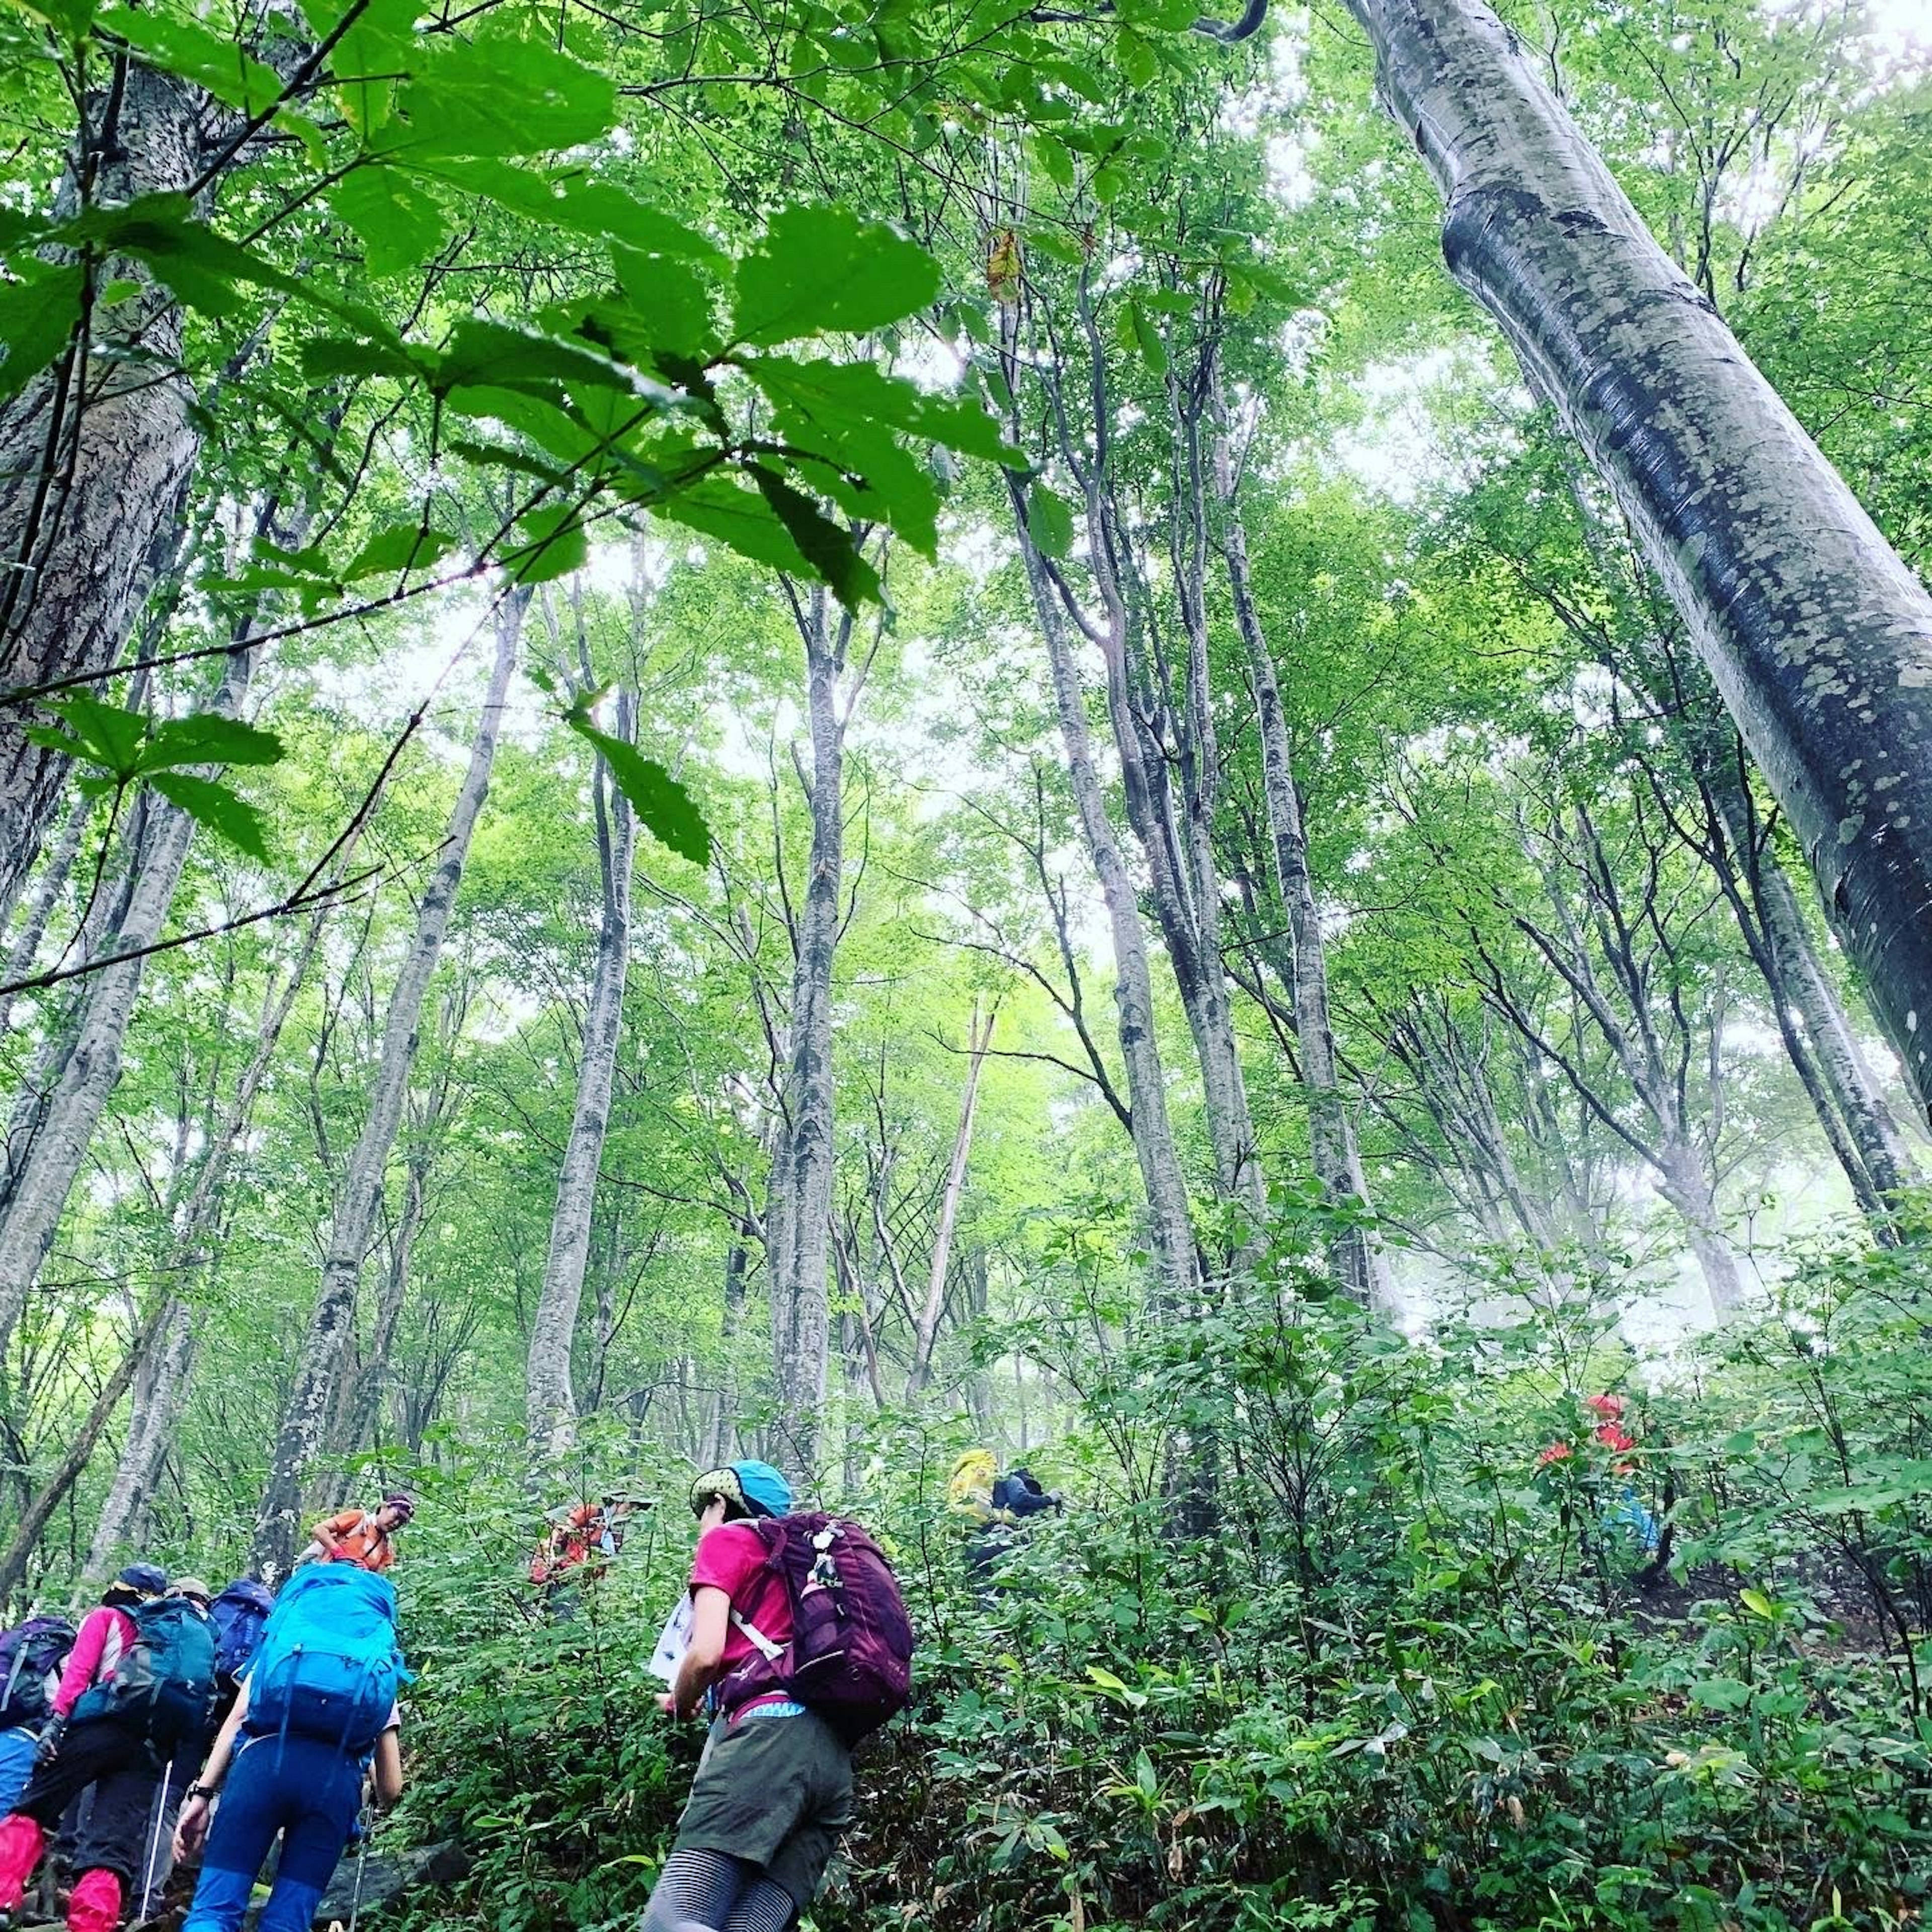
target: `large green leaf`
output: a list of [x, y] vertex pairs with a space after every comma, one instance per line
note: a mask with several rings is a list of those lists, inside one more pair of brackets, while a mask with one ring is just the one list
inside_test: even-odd
[[370, 166], [352, 171], [329, 191], [328, 201], [336, 214], [363, 242], [367, 266], [374, 275], [387, 275], [415, 268], [430, 260], [443, 244], [449, 225], [440, 203], [395, 168]]
[[861, 553], [850, 532], [826, 518], [812, 500], [762, 464], [753, 464], [749, 471], [760, 490], [790, 535], [814, 574], [827, 584], [848, 610], [880, 599], [883, 589], [875, 569]]
[[384, 146], [404, 148], [415, 155], [501, 157], [556, 152], [596, 140], [608, 132], [616, 118], [616, 94], [612, 80], [536, 36], [491, 31], [468, 41], [452, 38], [437, 42], [433, 56], [418, 59], [412, 79], [398, 92], [396, 107], [401, 125], [386, 129]]
[[992, 462], [1018, 466], [1024, 458], [1006, 442], [997, 422], [977, 403], [934, 397], [903, 378], [886, 374], [872, 362], [802, 359], [769, 355], [744, 358], [739, 366], [776, 402], [811, 422], [856, 429], [879, 424]]
[[662, 765], [640, 753], [632, 745], [597, 729], [582, 712], [572, 712], [567, 722], [603, 756], [618, 787], [644, 826], [671, 850], [700, 866], [708, 863], [711, 850], [710, 834], [703, 815], [688, 793]]
[[161, 722], [153, 728], [140, 755], [139, 766], [142, 772], [154, 772], [178, 766], [195, 765], [266, 766], [279, 762], [284, 755], [284, 742], [277, 734], [212, 712]]
[[593, 178], [583, 168], [536, 172], [502, 159], [432, 157], [420, 162], [413, 154], [408, 158], [416, 172], [549, 227], [610, 242], [646, 256], [668, 256], [725, 266], [725, 257], [717, 245], [675, 218], [613, 183]]
[[940, 272], [934, 259], [911, 241], [883, 224], [866, 221], [838, 207], [788, 208], [775, 216], [762, 242], [738, 266], [733, 339], [746, 344], [775, 344], [826, 331], [862, 332], [902, 319], [930, 304], [940, 290]]
[[251, 856], [265, 862], [269, 856], [263, 818], [255, 807], [217, 782], [186, 772], [170, 771], [156, 774], [149, 781], [155, 791], [185, 812], [197, 822]]
[[83, 272], [77, 264], [52, 268], [35, 262], [20, 265], [20, 280], [0, 284], [0, 343], [6, 352], [0, 365], [0, 404], [10, 400], [62, 352], [79, 318]]
[[264, 113], [280, 100], [284, 83], [274, 70], [253, 56], [235, 35], [215, 33], [197, 22], [174, 15], [116, 6], [98, 16], [96, 27], [125, 41], [147, 64], [184, 80], [250, 116]]
[[1066, 557], [1071, 548], [1073, 532], [1073, 514], [1067, 503], [1036, 479], [1029, 490], [1028, 501], [1028, 530], [1031, 542], [1043, 556], [1058, 560]]

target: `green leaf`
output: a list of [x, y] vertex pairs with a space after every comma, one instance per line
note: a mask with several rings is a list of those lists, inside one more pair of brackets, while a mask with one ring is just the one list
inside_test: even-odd
[[140, 770], [141, 751], [147, 739], [147, 720], [142, 712], [111, 705], [82, 692], [45, 702], [42, 708], [59, 720], [65, 731], [57, 736], [44, 727], [30, 727], [27, 734], [48, 748], [59, 749], [103, 769], [122, 782], [132, 778]]
[[363, 544], [341, 573], [342, 583], [352, 583], [372, 576], [392, 574], [415, 568], [428, 568], [455, 548], [454, 539], [444, 532], [412, 522], [392, 526], [375, 533]]
[[1142, 88], [1150, 86], [1158, 76], [1159, 64], [1154, 47], [1142, 35], [1130, 29], [1123, 29], [1116, 44], [1116, 55], [1123, 74], [1132, 86]]
[[399, 124], [385, 130], [385, 149], [406, 148], [411, 154], [497, 157], [550, 153], [595, 141], [610, 130], [616, 118], [616, 86], [608, 76], [560, 51], [538, 37], [491, 31], [468, 42], [453, 38], [438, 42], [432, 57], [417, 60], [412, 76], [396, 96]]
[[1762, 1619], [1774, 1620], [1779, 1613], [1778, 1608], [1765, 1593], [1754, 1588], [1747, 1587], [1739, 1590], [1739, 1600], [1743, 1606]]
[[369, 166], [353, 170], [329, 191], [328, 202], [336, 214], [363, 241], [366, 263], [371, 274], [385, 276], [417, 267], [434, 256], [443, 244], [449, 227], [442, 208], [433, 198], [392, 167]]
[[172, 15], [116, 6], [98, 16], [97, 28], [123, 39], [151, 67], [184, 79], [250, 117], [267, 111], [280, 98], [284, 83], [274, 70], [250, 53], [238, 38], [214, 32], [196, 21]]
[[1006, 443], [997, 421], [977, 402], [934, 398], [903, 378], [887, 375], [872, 363], [766, 356], [744, 360], [739, 366], [775, 402], [813, 422], [855, 427], [876, 423], [997, 464], [1017, 465], [1024, 459]]
[[1045, 556], [1057, 560], [1064, 559], [1071, 550], [1074, 524], [1072, 511], [1064, 500], [1036, 479], [1028, 491], [1028, 536], [1036, 549]]
[[188, 765], [266, 766], [279, 762], [285, 755], [284, 742], [276, 734], [215, 713], [201, 713], [161, 722], [151, 731], [140, 758], [140, 771], [146, 773]]
[[[416, 63], [418, 43], [416, 31], [417, 0], [366, 0], [350, 26], [334, 41], [328, 68], [346, 117], [356, 131], [366, 140], [391, 118], [400, 76], [408, 74]], [[347, 0], [304, 0], [303, 11], [318, 41], [330, 38], [348, 10]]]
[[670, 256], [724, 268], [727, 259], [718, 246], [687, 226], [612, 183], [592, 178], [580, 169], [542, 175], [500, 159], [430, 159], [417, 166], [414, 155], [408, 158], [415, 172], [487, 200], [506, 210], [549, 227], [608, 240], [646, 256]]
[[514, 580], [526, 584], [554, 580], [584, 566], [588, 560], [587, 532], [574, 505], [544, 506], [529, 512], [520, 520], [519, 527], [529, 541], [503, 556], [502, 564]]
[[880, 224], [865, 221], [839, 207], [791, 208], [776, 215], [758, 248], [739, 263], [733, 336], [740, 343], [770, 345], [829, 330], [860, 332], [902, 319], [931, 304], [940, 290], [940, 269], [931, 256], [907, 238]]
[[566, 384], [577, 383], [620, 391], [628, 397], [669, 411], [679, 406], [679, 400], [668, 387], [583, 344], [568, 342], [536, 327], [470, 316], [457, 322], [432, 376], [432, 386], [442, 392], [460, 387], [518, 390], [551, 400], [561, 397]]
[[0, 404], [17, 395], [34, 376], [62, 355], [79, 316], [83, 272], [79, 264], [53, 268], [36, 263], [20, 266], [21, 280], [0, 284], [0, 342], [5, 345], [4, 361], [0, 362]]
[[1157, 376], [1165, 376], [1169, 366], [1167, 350], [1157, 327], [1137, 298], [1130, 303], [1129, 311], [1132, 334], [1139, 353], [1151, 373]]
[[825, 581], [848, 610], [882, 599], [883, 588], [875, 569], [860, 550], [850, 533], [826, 517], [814, 502], [762, 464], [752, 464], [749, 471], [758, 488], [794, 541], [814, 574]]
[[214, 781], [179, 772], [164, 772], [149, 780], [154, 790], [186, 812], [197, 822], [252, 857], [265, 862], [268, 857], [265, 821], [256, 808]]
[[86, 33], [94, 16], [94, 0], [18, 0], [27, 12], [50, 23], [70, 43], [77, 43]]
[[650, 255], [614, 244], [610, 250], [613, 266], [626, 298], [625, 303], [600, 304], [593, 313], [594, 321], [611, 330], [610, 348], [625, 360], [656, 362], [665, 354], [709, 362], [718, 349], [714, 284], [691, 261]]
[[681, 784], [662, 765], [642, 754], [631, 744], [598, 730], [582, 712], [573, 712], [568, 719], [572, 728], [596, 747], [605, 760], [613, 778], [642, 824], [671, 850], [700, 866], [708, 864], [711, 849], [710, 836], [700, 810]]

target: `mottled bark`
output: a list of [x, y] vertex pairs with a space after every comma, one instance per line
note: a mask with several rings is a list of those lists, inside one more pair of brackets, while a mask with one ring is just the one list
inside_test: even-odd
[[843, 746], [847, 717], [840, 712], [839, 682], [853, 628], [849, 614], [832, 618], [824, 591], [817, 589], [796, 607], [806, 657], [808, 718], [812, 756], [809, 803], [812, 830], [806, 890], [796, 915], [783, 1128], [772, 1165], [768, 1215], [768, 1285], [778, 1408], [774, 1424], [780, 1462], [796, 1482], [815, 1478], [827, 1383], [830, 1334], [829, 1246], [835, 1144], [831, 978], [840, 928], [843, 828]]
[[[86, 981], [71, 1046], [26, 1148], [10, 1148], [10, 1186], [0, 1222], [0, 1349], [4, 1349], [50, 1247], [103, 1110], [119, 1078], [125, 1034], [139, 995], [145, 960], [132, 957], [103, 966]], [[101, 945], [100, 956], [110, 958], [148, 946], [159, 936], [176, 891], [194, 827], [188, 814], [148, 794], [136, 808], [144, 815], [130, 886], [122, 916]], [[228, 672], [209, 709], [218, 716], [234, 716], [248, 688], [254, 652], [244, 648], [231, 656]]]
[[[1278, 676], [1253, 594], [1245, 532], [1223, 422], [1216, 452], [1215, 473], [1222, 510], [1221, 543], [1238, 627], [1246, 653], [1253, 697], [1276, 885], [1288, 924], [1295, 1035], [1307, 1100], [1311, 1162], [1325, 1199], [1339, 1208], [1366, 1214], [1371, 1207], [1353, 1121], [1340, 1087], [1320, 912], [1308, 859], [1307, 839]], [[1385, 1258], [1366, 1227], [1358, 1226], [1340, 1232], [1330, 1244], [1330, 1268], [1342, 1291], [1365, 1305], [1388, 1308], [1394, 1300]]]
[[[77, 791], [71, 800], [58, 835], [34, 880], [4, 964], [0, 964], [0, 984], [11, 984], [28, 976], [32, 971], [54, 909], [72, 872], [86, 829], [94, 813], [97, 800]], [[10, 998], [0, 1009], [0, 1034], [10, 1028], [14, 1003]]]
[[980, 1078], [997, 1018], [997, 1004], [981, 1016], [976, 1004], [969, 1029], [968, 1069], [958, 1125], [942, 1192], [925, 1298], [915, 1324], [913, 1358], [906, 1386], [908, 1398], [917, 1394], [928, 1382], [945, 1297], [955, 1232], [968, 1166]]
[[439, 958], [476, 824], [487, 794], [505, 695], [515, 660], [529, 592], [523, 589], [508, 593], [496, 612], [496, 656], [465, 772], [393, 991], [364, 1125], [349, 1158], [337, 1193], [318, 1298], [298, 1353], [292, 1385], [281, 1417], [254, 1534], [251, 1562], [258, 1571], [269, 1564], [286, 1574], [296, 1551], [303, 1482], [320, 1447], [333, 1408], [346, 1339], [354, 1318], [362, 1268], [372, 1242], [386, 1174], [420, 1040], [423, 1001]]
[[1798, 837], [1847, 950], [1861, 968], [1922, 1106], [1932, 1100], [1932, 602], [1702, 296], [1655, 241], [1513, 35], [1478, 0], [1348, 0], [1375, 45], [1380, 92], [1447, 196], [1444, 248], [1450, 270], [1496, 317], [1530, 376], [1609, 484], [1695, 640], [1759, 766]]
[[[190, 383], [181, 373], [182, 310], [139, 263], [117, 260], [94, 267], [95, 281], [130, 281], [141, 292], [102, 312], [111, 319], [92, 342], [70, 351], [0, 412], [0, 690], [39, 682], [116, 660], [174, 536], [200, 442]], [[202, 166], [196, 94], [185, 84], [131, 61], [117, 70], [118, 84], [92, 98], [91, 201], [107, 205], [190, 186]], [[0, 916], [14, 905], [57, 804], [67, 760], [24, 737], [30, 712], [0, 706]], [[70, 176], [58, 192], [63, 210], [79, 212], [80, 182]]]
[[[532, 1327], [525, 1367], [527, 1426], [533, 1452], [554, 1459], [574, 1446], [577, 1412], [572, 1372], [572, 1351], [589, 1252], [598, 1174], [608, 1129], [629, 956], [632, 876], [635, 841], [635, 820], [599, 758], [593, 780], [602, 901], [597, 956], [581, 1040], [572, 1121], [559, 1178], [542, 1288]], [[628, 736], [628, 718], [620, 716], [619, 735]]]
[[192, 1311], [186, 1301], [170, 1298], [162, 1311], [160, 1334], [140, 1364], [134, 1385], [134, 1401], [127, 1433], [81, 1573], [82, 1582], [97, 1586], [123, 1562], [137, 1538], [140, 1523], [148, 1509], [187, 1402], [196, 1349]]

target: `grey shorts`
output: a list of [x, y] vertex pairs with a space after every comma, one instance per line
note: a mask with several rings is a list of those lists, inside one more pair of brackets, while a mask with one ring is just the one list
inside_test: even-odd
[[816, 1715], [808, 1712], [781, 1718], [748, 1716], [716, 1728], [700, 1763], [680, 1826], [674, 1849], [715, 1851], [754, 1864], [787, 1890], [802, 1911], [818, 1889], [837, 1840], [850, 1823], [853, 1779], [850, 1753], [836, 1734]]

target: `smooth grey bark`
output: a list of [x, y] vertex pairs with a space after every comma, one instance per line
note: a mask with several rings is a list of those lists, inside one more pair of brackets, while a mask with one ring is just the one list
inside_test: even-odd
[[1704, 297], [1660, 246], [1508, 29], [1476, 0], [1347, 0], [1374, 45], [1380, 94], [1428, 165], [1447, 200], [1443, 249], [1450, 271], [1497, 320], [1527, 372], [1612, 488], [1798, 838], [1847, 951], [1859, 966], [1922, 1108], [1932, 1103], [1932, 601]]
[[[119, 259], [96, 269], [100, 280], [129, 281], [140, 292], [104, 312], [114, 320], [82, 353], [70, 352], [0, 411], [0, 691], [115, 662], [173, 538], [200, 440], [190, 382], [176, 370], [182, 350], [182, 310], [140, 264]], [[202, 163], [198, 93], [184, 83], [131, 60], [117, 67], [118, 85], [90, 97], [92, 202], [116, 205], [146, 194], [182, 191], [194, 181]], [[16, 706], [0, 706], [0, 916], [14, 906], [57, 803], [67, 760], [24, 737], [32, 714]], [[78, 182], [70, 175], [58, 191], [63, 212], [80, 212]]]
[[362, 1268], [374, 1239], [377, 1210], [419, 1043], [424, 1000], [439, 958], [473, 831], [488, 792], [504, 700], [517, 653], [530, 591], [521, 586], [505, 594], [495, 614], [496, 654], [466, 770], [392, 995], [367, 1115], [337, 1192], [318, 1298], [298, 1356], [292, 1382], [284, 1408], [253, 1539], [251, 1562], [259, 1574], [268, 1564], [285, 1574], [295, 1555], [303, 1482], [321, 1446], [334, 1408], [345, 1341], [354, 1318]]
[[1155, 1021], [1150, 970], [1138, 900], [1102, 791], [1087, 714], [1087, 694], [1046, 566], [1027, 533], [1024, 504], [1015, 499], [1016, 532], [1046, 651], [1070, 780], [1088, 856], [1100, 883], [1114, 955], [1118, 1031], [1127, 1077], [1131, 1134], [1146, 1196], [1156, 1281], [1156, 1310], [1175, 1315], [1189, 1305], [1198, 1274], [1186, 1186], [1168, 1108]]
[[[13, 1164], [4, 1210], [0, 1210], [0, 1350], [4, 1350], [50, 1250], [105, 1105], [119, 1078], [125, 1034], [139, 995], [145, 960], [137, 956], [104, 965], [86, 981], [71, 1045], [26, 1150], [9, 1149]], [[136, 808], [144, 817], [124, 910], [100, 949], [104, 957], [138, 951], [158, 938], [174, 898], [194, 828], [188, 813], [146, 794]], [[226, 677], [208, 707], [217, 716], [234, 716], [248, 687], [255, 652], [246, 646], [230, 654]]]
[[791, 927], [794, 958], [782, 1123], [774, 1150], [766, 1220], [768, 1286], [777, 1405], [773, 1426], [779, 1462], [795, 1482], [811, 1481], [817, 1474], [828, 1373], [830, 1330], [828, 1273], [834, 1156], [835, 1083], [832, 1055], [832, 975], [839, 932], [843, 850], [843, 746], [851, 704], [841, 709], [839, 686], [854, 628], [849, 612], [832, 617], [824, 590], [816, 587], [793, 603], [806, 655], [812, 769], [808, 798], [812, 830], [805, 892]]
[[958, 1125], [943, 1189], [925, 1296], [915, 1325], [912, 1361], [906, 1385], [908, 1398], [922, 1390], [929, 1380], [945, 1296], [955, 1233], [969, 1161], [981, 1075], [998, 1014], [996, 1001], [982, 1018], [976, 1002], [969, 1029], [968, 1069]]
[[[1354, 1125], [1340, 1084], [1321, 916], [1309, 862], [1307, 840], [1279, 679], [1253, 593], [1244, 525], [1216, 376], [1215, 473], [1222, 513], [1220, 540], [1237, 626], [1246, 655], [1262, 758], [1263, 785], [1276, 888], [1288, 922], [1294, 1022], [1307, 1101], [1311, 1162], [1325, 1200], [1366, 1214], [1372, 1208]], [[1330, 1265], [1342, 1290], [1365, 1306], [1388, 1309], [1394, 1298], [1385, 1258], [1365, 1226], [1343, 1230], [1330, 1244]]]
[[[632, 878], [635, 843], [635, 819], [599, 758], [592, 779], [602, 894], [599, 936], [590, 994], [582, 1031], [572, 1121], [559, 1176], [542, 1287], [532, 1326], [526, 1362], [526, 1418], [532, 1452], [548, 1459], [565, 1455], [575, 1445], [577, 1411], [572, 1372], [572, 1352], [590, 1247], [597, 1180], [607, 1132], [621, 1028], [630, 942]], [[618, 735], [628, 739], [630, 729], [627, 704], [618, 719]]]

